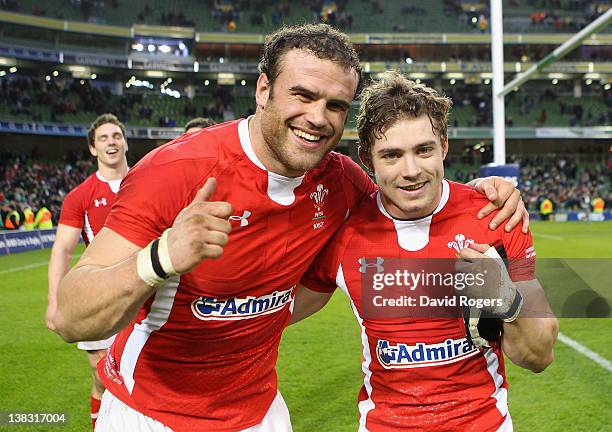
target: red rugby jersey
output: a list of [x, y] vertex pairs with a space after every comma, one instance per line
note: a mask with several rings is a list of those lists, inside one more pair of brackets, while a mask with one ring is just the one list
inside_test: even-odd
[[63, 202], [59, 222], [58, 223], [82, 229], [82, 238], [87, 246], [102, 228], [112, 206], [115, 201], [122, 180], [116, 180], [106, 181], [97, 171], [67, 194]]
[[309, 288], [321, 292], [332, 292], [337, 285], [347, 294], [361, 329], [363, 353], [362, 366], [364, 383], [359, 395], [360, 431], [388, 431], [407, 430], [430, 431], [493, 431], [512, 426], [507, 404], [507, 384], [500, 341], [494, 342], [490, 349], [479, 350], [467, 342], [463, 318], [426, 317], [421, 316], [389, 318], [383, 314], [393, 311], [389, 307], [377, 315], [369, 314], [365, 308], [375, 301], [362, 287], [363, 273], [389, 271], [384, 267], [394, 260], [412, 258], [443, 262], [442, 267], [451, 265], [462, 246], [471, 243], [487, 243], [505, 251], [507, 257], [518, 259], [508, 266], [511, 278], [516, 281], [534, 280], [535, 255], [531, 236], [516, 229], [509, 233], [489, 230], [488, 225], [493, 215], [478, 221], [475, 214], [487, 203], [487, 198], [468, 186], [444, 181], [441, 201], [433, 215], [419, 220], [403, 221], [394, 219], [386, 212], [377, 192], [364, 200], [353, 213], [351, 217], [314, 262], [301, 282]]
[[105, 359], [99, 363], [99, 371], [106, 388], [128, 405], [178, 431], [236, 431], [258, 424], [262, 420], [277, 392], [276, 359], [281, 334], [290, 317], [295, 287], [317, 254], [341, 225], [353, 207], [376, 189], [369, 177], [348, 157], [335, 153], [328, 154], [317, 168], [296, 179], [286, 178], [267, 171], [254, 154], [249, 138], [247, 119], [214, 126], [179, 138], [151, 152], [129, 171], [105, 225], [130, 241], [143, 247], [171, 226], [177, 214], [188, 205], [209, 177], [217, 178], [217, 189], [210, 201], [227, 201], [233, 205], [234, 215], [230, 218], [233, 228], [223, 255], [219, 260], [205, 260], [190, 273], [171, 279], [146, 302], [131, 325], [121, 331]]

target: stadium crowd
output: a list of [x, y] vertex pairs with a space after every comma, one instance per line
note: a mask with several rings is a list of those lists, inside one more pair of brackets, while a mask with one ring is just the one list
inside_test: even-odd
[[591, 212], [593, 200], [601, 197], [608, 206], [612, 203], [612, 157], [608, 160], [607, 164], [597, 164], [590, 166], [579, 166], [572, 158], [561, 156], [554, 157], [530, 156], [517, 157], [513, 160], [521, 166], [521, 190], [523, 198], [530, 211], [538, 211], [540, 203], [545, 199], [551, 200], [556, 211], [578, 211]]
[[[204, 93], [198, 93], [195, 98], [174, 99], [149, 89], [131, 89], [119, 95], [111, 92], [112, 82], [93, 84], [89, 81], [58, 76], [48, 79], [20, 73], [0, 77], [0, 113], [6, 119], [24, 119], [30, 121], [48, 121], [60, 123], [86, 123], [83, 115], [94, 117], [104, 112], [114, 112], [122, 122], [133, 125], [175, 127], [196, 116], [210, 117], [219, 122], [252, 114], [253, 108], [248, 102], [246, 107], [237, 100], [243, 89], [221, 85], [208, 87]], [[598, 126], [612, 123], [612, 92], [594, 85], [583, 89], [583, 98], [571, 98], [572, 89], [565, 83], [557, 85], [535, 85], [517, 92], [510, 93], [506, 98], [508, 127], [519, 126], [539, 127], [544, 126]], [[492, 125], [490, 85], [470, 85], [459, 82], [445, 87], [445, 91], [454, 102], [453, 113], [450, 124], [454, 127], [483, 127]]]
[[[21, 213], [23, 222], [23, 210], [29, 208], [35, 211], [45, 206], [50, 210], [55, 224], [58, 218], [64, 196], [94, 171], [94, 163], [87, 153], [78, 154], [68, 153], [62, 162], [39, 161], [35, 155], [15, 154], [5, 151], [0, 156], [0, 206], [2, 228], [6, 229], [4, 222], [9, 212], [16, 210]], [[578, 165], [572, 157], [535, 155], [514, 157], [511, 162], [519, 163], [521, 170], [521, 190], [523, 198], [530, 211], [536, 212], [541, 201], [547, 197], [554, 203], [555, 211], [589, 211], [593, 200], [598, 197], [604, 199], [608, 207], [612, 202], [612, 155], [607, 163]], [[467, 182], [477, 177], [477, 169], [465, 169], [465, 165], [455, 169], [451, 163], [446, 175], [451, 179], [461, 182]]]
[[[509, 157], [508, 163], [517, 163], [520, 168], [520, 188], [523, 199], [530, 212], [537, 213], [541, 202], [545, 199], [551, 200], [554, 206], [554, 211], [566, 212], [573, 211], [579, 211], [588, 212], [592, 210], [593, 201], [597, 198], [603, 198], [607, 209], [612, 203], [612, 152], [605, 163], [593, 162], [575, 163], [582, 156], [591, 156], [594, 150], [578, 148], [571, 154], [514, 155]], [[449, 155], [445, 163], [447, 177], [458, 182], [465, 183], [478, 177], [478, 166], [490, 162], [490, 155], [477, 152], [461, 155]]]
[[[17, 229], [22, 225], [25, 219], [24, 210], [29, 208], [35, 213], [44, 206], [51, 212], [53, 224], [56, 225], [64, 196], [94, 171], [94, 164], [90, 157], [73, 153], [68, 153], [63, 162], [39, 161], [35, 155], [29, 156], [23, 153], [16, 154], [3, 150], [0, 156], [0, 225], [3, 229], [10, 229], [11, 223]], [[7, 216], [15, 210], [19, 213], [17, 225], [14, 221], [7, 224]]]

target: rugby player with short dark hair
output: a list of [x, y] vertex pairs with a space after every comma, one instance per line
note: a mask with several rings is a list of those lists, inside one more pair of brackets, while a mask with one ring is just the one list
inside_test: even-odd
[[[111, 113], [99, 115], [90, 126], [87, 137], [89, 152], [97, 159], [97, 171], [66, 195], [63, 203], [55, 240], [52, 250], [48, 271], [49, 290], [48, 295], [48, 305], [45, 318], [48, 328], [55, 330], [53, 321], [57, 306], [57, 290], [61, 280], [68, 271], [72, 256], [80, 236], [87, 246], [102, 228], [117, 194], [121, 182], [128, 170], [126, 155], [128, 147], [124, 125]], [[103, 357], [114, 340], [114, 335], [100, 340], [79, 342], [76, 347], [87, 352], [88, 361], [92, 372], [93, 383], [91, 393], [91, 417], [94, 428], [97, 419], [101, 398], [105, 388], [101, 381], [97, 371], [97, 363]]]

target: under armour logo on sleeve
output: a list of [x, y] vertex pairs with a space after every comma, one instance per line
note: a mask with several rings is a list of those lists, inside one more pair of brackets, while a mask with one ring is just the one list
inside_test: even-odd
[[95, 207], [106, 206], [107, 204], [106, 198], [102, 197], [104, 198], [98, 199], [100, 200], [96, 199], [95, 198], [94, 203]]
[[359, 271], [362, 273], [366, 273], [368, 268], [376, 268], [376, 273], [381, 273], [385, 270], [383, 264], [385, 260], [380, 257], [376, 257], [376, 259], [366, 259], [365, 257], [361, 257], [358, 261], [360, 265]]

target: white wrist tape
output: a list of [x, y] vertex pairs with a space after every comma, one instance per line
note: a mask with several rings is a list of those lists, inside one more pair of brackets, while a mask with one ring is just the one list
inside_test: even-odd
[[174, 268], [172, 264], [169, 252], [168, 245], [168, 237], [170, 229], [171, 228], [167, 228], [163, 233], [159, 240], [158, 253], [159, 261], [164, 271], [169, 277], [174, 276], [178, 274]]
[[484, 253], [484, 255], [495, 259], [500, 268], [501, 276], [500, 286], [498, 292], [499, 297], [503, 304], [504, 305], [495, 312], [503, 314], [502, 320], [506, 322], [513, 322], [518, 316], [523, 304], [523, 299], [509, 275], [501, 257], [493, 246], [488, 248]]
[[170, 277], [178, 274], [173, 267], [169, 254], [167, 241], [169, 230], [168, 228], [159, 239], [155, 239], [139, 252], [137, 258], [137, 271], [140, 278], [148, 285], [152, 287], [157, 287], [164, 283]]

